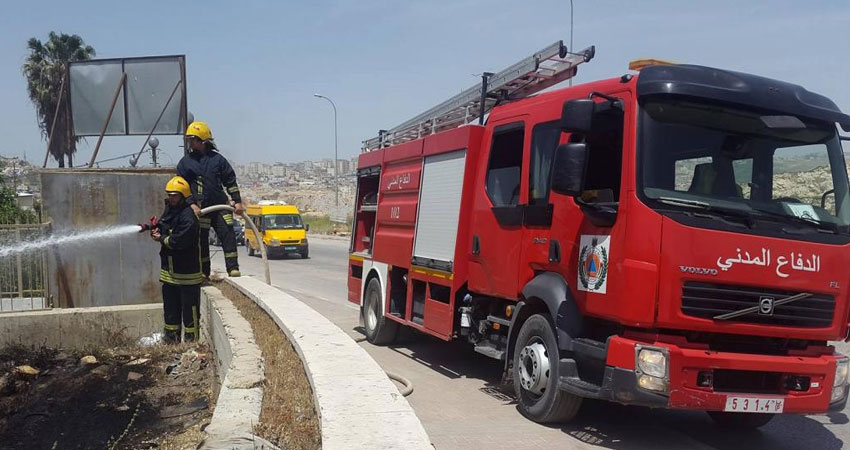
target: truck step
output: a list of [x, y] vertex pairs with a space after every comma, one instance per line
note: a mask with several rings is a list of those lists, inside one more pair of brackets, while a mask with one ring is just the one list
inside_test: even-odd
[[596, 399], [601, 398], [601, 387], [597, 385], [580, 379], [576, 377], [559, 377], [559, 388], [576, 395], [583, 397]]
[[484, 355], [497, 360], [503, 361], [505, 356], [505, 352], [487, 344], [475, 345], [474, 350], [477, 352]]
[[607, 359], [607, 345], [603, 342], [585, 338], [576, 338], [572, 340], [573, 351], [578, 355], [580, 355], [603, 361]]

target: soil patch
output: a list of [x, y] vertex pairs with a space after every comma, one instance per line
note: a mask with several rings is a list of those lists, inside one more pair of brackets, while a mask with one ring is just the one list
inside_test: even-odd
[[214, 361], [206, 346], [185, 344], [176, 346], [129, 347], [105, 349], [85, 353], [18, 347], [10, 347], [0, 350], [0, 445], [4, 449], [194, 449], [205, 437], [201, 430], [210, 420], [217, 392]]
[[296, 450], [312, 450], [321, 448], [321, 437], [319, 423], [314, 404], [313, 394], [300, 358], [287, 338], [272, 319], [256, 304], [236, 289], [226, 283], [218, 283], [217, 286], [225, 296], [231, 299], [244, 318], [251, 324], [256, 341], [263, 355], [266, 376], [260, 422], [254, 429], [256, 434], [282, 448]]

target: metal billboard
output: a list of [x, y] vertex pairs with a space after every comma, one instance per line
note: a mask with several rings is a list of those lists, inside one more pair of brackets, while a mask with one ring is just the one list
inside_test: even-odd
[[187, 113], [185, 71], [185, 55], [103, 59], [73, 62], [69, 64], [68, 72], [70, 85], [70, 105], [75, 136], [177, 135], [182, 134], [185, 129]]

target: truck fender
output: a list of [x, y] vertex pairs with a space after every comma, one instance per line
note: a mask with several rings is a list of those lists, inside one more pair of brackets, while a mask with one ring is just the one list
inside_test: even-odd
[[[532, 299], [538, 299], [545, 304], [552, 320], [555, 325], [559, 348], [563, 350], [572, 350], [572, 337], [578, 336], [582, 329], [583, 317], [569, 289], [567, 282], [560, 274], [552, 272], [545, 272], [538, 275], [523, 288], [522, 294], [526, 302]], [[515, 331], [511, 326], [511, 332]]]

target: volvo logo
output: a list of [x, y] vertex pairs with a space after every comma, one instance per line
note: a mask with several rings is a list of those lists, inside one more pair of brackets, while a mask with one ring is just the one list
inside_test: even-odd
[[709, 275], [714, 276], [718, 275], [718, 270], [714, 268], [695, 267], [689, 266], [680, 266], [681, 272], [686, 273], [700, 275]]
[[771, 315], [774, 313], [775, 299], [774, 297], [766, 297], [762, 296], [759, 300], [759, 315]]

